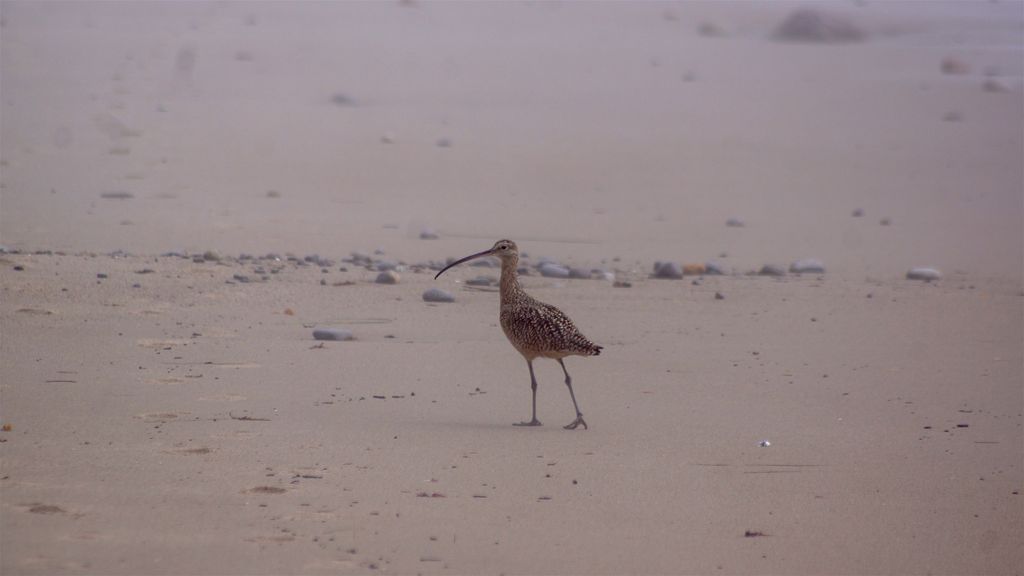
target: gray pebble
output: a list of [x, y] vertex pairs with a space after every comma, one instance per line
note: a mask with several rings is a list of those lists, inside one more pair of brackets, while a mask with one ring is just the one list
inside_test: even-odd
[[825, 266], [820, 260], [809, 258], [795, 261], [791, 265], [789, 269], [790, 272], [799, 274], [806, 273], [825, 273]]
[[726, 226], [731, 227], [744, 227], [745, 223], [742, 219], [735, 217], [731, 217], [726, 220]]
[[317, 340], [343, 341], [352, 340], [354, 337], [350, 331], [342, 329], [326, 328], [318, 328], [313, 330], [313, 337]]
[[569, 278], [580, 279], [590, 279], [592, 276], [590, 271], [586, 269], [575, 267], [571, 267], [569, 270]]
[[435, 231], [429, 228], [424, 228], [420, 233], [419, 238], [425, 240], [430, 240], [439, 239], [439, 234]]
[[497, 285], [498, 282], [496, 278], [488, 276], [478, 276], [465, 282], [466, 285], [475, 286], [492, 286]]
[[725, 296], [720, 292], [718, 292], [716, 291], [714, 296], [716, 300], [724, 300], [725, 298]]
[[385, 270], [377, 275], [375, 282], [379, 284], [397, 284], [400, 277], [398, 273], [393, 270]]
[[758, 274], [766, 276], [782, 276], [786, 275], [786, 270], [781, 266], [773, 264], [766, 264], [759, 270]]
[[215, 251], [210, 250], [205, 252], [202, 256], [204, 260], [209, 261], [221, 261], [221, 255]]
[[854, 217], [863, 217], [864, 215], [864, 210], [860, 208], [857, 208], [852, 211], [851, 215]]
[[99, 273], [95, 276], [99, 279], [104, 279], [108, 278], [108, 274], [104, 273]]
[[655, 262], [654, 269], [654, 277], [662, 279], [681, 279], [683, 276], [683, 272], [682, 268], [678, 263], [672, 262]]
[[937, 280], [942, 278], [942, 273], [938, 270], [934, 268], [924, 267], [916, 267], [909, 270], [906, 275], [906, 279], [915, 280], [930, 281]]
[[322, 268], [329, 268], [334, 266], [334, 263], [331, 259], [323, 258], [317, 254], [312, 254], [304, 257], [304, 261], [309, 263], [314, 264]]
[[714, 261], [710, 261], [705, 263], [705, 275], [723, 275], [727, 274], [727, 268], [722, 264], [718, 262]]
[[422, 297], [425, 302], [440, 302], [447, 303], [454, 302], [455, 300], [454, 296], [448, 292], [439, 288], [433, 287], [435, 288], [430, 288], [423, 292]]
[[245, 275], [239, 274], [235, 274], [232, 279], [240, 283], [249, 283], [250, 281], [249, 277]]
[[570, 274], [570, 271], [567, 267], [552, 263], [546, 262], [539, 267], [539, 271], [543, 277], [558, 278], [569, 278]]

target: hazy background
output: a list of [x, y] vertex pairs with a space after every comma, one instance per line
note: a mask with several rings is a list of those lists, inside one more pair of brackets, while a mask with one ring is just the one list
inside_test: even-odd
[[[378, 247], [406, 259], [440, 257], [510, 236], [535, 252], [587, 263], [606, 258], [702, 261], [726, 253], [737, 270], [814, 255], [842, 275], [894, 275], [916, 265], [1020, 276], [1022, 256], [1022, 114], [1022, 2], [439, 3], [3, 2], [0, 67], [2, 183], [0, 242], [12, 248], [160, 253], [168, 250], [320, 253], [335, 256]], [[800, 6], [809, 6], [861, 29], [864, 41], [846, 43], [783, 42], [772, 37], [783, 20]], [[439, 231], [442, 242], [419, 242], [424, 226]], [[950, 57], [965, 66], [957, 73], [943, 73], [942, 62]], [[742, 218], [746, 228], [725, 228], [728, 217]], [[102, 199], [104, 193], [129, 193], [130, 199]]]

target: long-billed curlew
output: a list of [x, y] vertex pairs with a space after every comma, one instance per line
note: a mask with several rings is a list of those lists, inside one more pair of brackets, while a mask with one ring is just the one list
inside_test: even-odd
[[570, 377], [564, 365], [563, 358], [572, 355], [589, 356], [598, 355], [602, 349], [582, 335], [569, 318], [556, 307], [536, 300], [524, 291], [518, 282], [517, 267], [519, 258], [517, 245], [510, 240], [499, 240], [492, 248], [460, 259], [448, 265], [436, 275], [435, 279], [452, 267], [473, 259], [488, 256], [498, 257], [501, 261], [500, 296], [500, 323], [508, 339], [527, 361], [530, 373], [532, 394], [532, 419], [515, 425], [522, 426], [538, 426], [542, 424], [537, 418], [536, 405], [537, 383], [531, 362], [538, 357], [555, 359], [561, 365], [576, 413], [576, 419], [564, 428], [575, 429], [580, 425], [587, 427], [575, 398]]

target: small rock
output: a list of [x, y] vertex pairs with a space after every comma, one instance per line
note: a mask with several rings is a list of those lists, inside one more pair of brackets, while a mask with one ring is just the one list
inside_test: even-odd
[[940, 67], [943, 74], [954, 75], [962, 75], [969, 74], [971, 70], [969, 64], [954, 57], [947, 57], [942, 60]]
[[845, 43], [862, 41], [867, 34], [851, 20], [845, 16], [812, 8], [801, 8], [791, 13], [781, 24], [776, 31], [775, 36], [777, 40], [792, 42], [823, 43]]
[[724, 300], [725, 298], [725, 296], [720, 292], [718, 292], [716, 291], [714, 296], [716, 300]]
[[725, 266], [719, 262], [713, 261], [709, 261], [704, 264], [705, 268], [705, 275], [723, 275], [727, 274], [727, 270]]
[[683, 276], [683, 271], [681, 266], [674, 262], [659, 262], [655, 262], [654, 269], [654, 277], [661, 279], [681, 279]]
[[419, 238], [425, 240], [432, 240], [439, 239], [439, 235], [435, 230], [428, 228], [424, 228], [420, 233]]
[[23, 265], [16, 265], [12, 268], [16, 271], [24, 271], [25, 269]]
[[205, 252], [202, 256], [203, 260], [208, 261], [221, 261], [221, 255], [215, 251], [210, 250]]
[[497, 285], [498, 282], [496, 278], [488, 276], [478, 276], [465, 282], [466, 285], [475, 286], [492, 286]]
[[379, 284], [397, 284], [400, 277], [398, 273], [393, 270], [385, 270], [377, 275], [375, 282]]
[[706, 272], [706, 268], [705, 264], [697, 263], [692, 263], [690, 264], [685, 264], [682, 270], [684, 275], [704, 275]]
[[424, 301], [429, 302], [450, 303], [455, 301], [454, 296], [448, 292], [439, 288], [433, 287], [435, 288], [430, 288], [423, 292], [422, 297]]
[[570, 270], [566, 267], [561, 265], [548, 262], [545, 262], [539, 266], [539, 271], [543, 277], [560, 278], [570, 278]]
[[940, 279], [942, 278], [942, 274], [938, 269], [927, 267], [916, 267], [909, 270], [906, 275], [906, 278], [912, 280], [920, 280], [928, 282]]
[[698, 29], [698, 34], [705, 37], [722, 37], [727, 35], [724, 29], [714, 22], [705, 21], [699, 24]]
[[331, 98], [331, 103], [340, 106], [346, 107], [355, 105], [355, 100], [347, 94], [343, 93], [335, 93]]
[[569, 270], [569, 278], [580, 279], [590, 279], [592, 276], [589, 270], [577, 267], [570, 267]]
[[109, 192], [101, 193], [101, 198], [108, 199], [114, 199], [123, 200], [130, 199], [134, 198], [134, 194], [124, 191], [113, 191]]
[[313, 330], [313, 337], [317, 340], [340, 341], [346, 341], [354, 339], [353, 335], [350, 331], [342, 329], [326, 328], [318, 328]]
[[279, 191], [275, 190], [268, 190], [266, 193], [266, 197], [275, 199], [281, 197], [281, 193]]
[[859, 208], [852, 210], [851, 216], [856, 218], [863, 217], [864, 215], [864, 210], [860, 208]]
[[882, 226], [887, 226], [891, 225], [891, 219], [887, 217], [885, 218], [880, 219], [879, 224]]
[[450, 148], [452, 145], [452, 141], [448, 138], [440, 138], [436, 140], [435, 145], [440, 148]]
[[249, 277], [245, 275], [240, 274], [236, 274], [232, 276], [234, 280], [240, 283], [249, 283], [250, 281]]
[[769, 276], [782, 276], [786, 275], [785, 269], [781, 266], [773, 264], [766, 264], [759, 270], [758, 275]]
[[789, 272], [798, 274], [809, 273], [825, 273], [825, 266], [821, 261], [811, 258], [794, 261], [789, 268]]
[[731, 217], [726, 220], [726, 227], [744, 227], [745, 223], [741, 218]]
[[613, 283], [613, 287], [620, 288], [628, 288], [632, 287], [632, 286], [631, 282], [627, 281], [622, 281], [620, 280]]
[[108, 278], [108, 274], [106, 273], [97, 273], [96, 277], [99, 279], [104, 279]]
[[996, 78], [987, 78], [982, 85], [984, 91], [992, 93], [998, 93], [1007, 92], [1010, 90], [1008, 86], [1000, 80]]

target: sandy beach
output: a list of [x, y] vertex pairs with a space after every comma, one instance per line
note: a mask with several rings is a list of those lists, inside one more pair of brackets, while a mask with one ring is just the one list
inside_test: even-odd
[[[0, 11], [0, 574], [1021, 574], [1024, 570], [1024, 92], [1024, 2], [654, 3], [37, 3], [4, 1]], [[604, 352], [565, 360], [589, 429], [563, 430], [574, 414], [557, 362], [537, 360], [539, 429], [511, 426], [530, 416], [530, 373], [498, 325], [498, 287], [468, 282], [500, 270], [464, 265], [433, 278], [446, 261], [486, 249], [500, 238], [513, 238], [524, 253], [522, 284], [533, 296], [562, 308]], [[670, 280], [653, 274], [663, 261], [706, 271]], [[547, 259], [591, 278], [541, 275]], [[349, 341], [315, 340], [319, 327], [349, 331]], [[816, 259], [825, 272], [788, 272], [802, 259]], [[424, 302], [429, 288], [447, 290], [454, 303]], [[932, 282], [906, 278], [913, 267], [940, 272]], [[398, 271], [395, 285], [375, 281], [385, 267]], [[783, 275], [758, 274], [766, 264], [781, 267]]]

